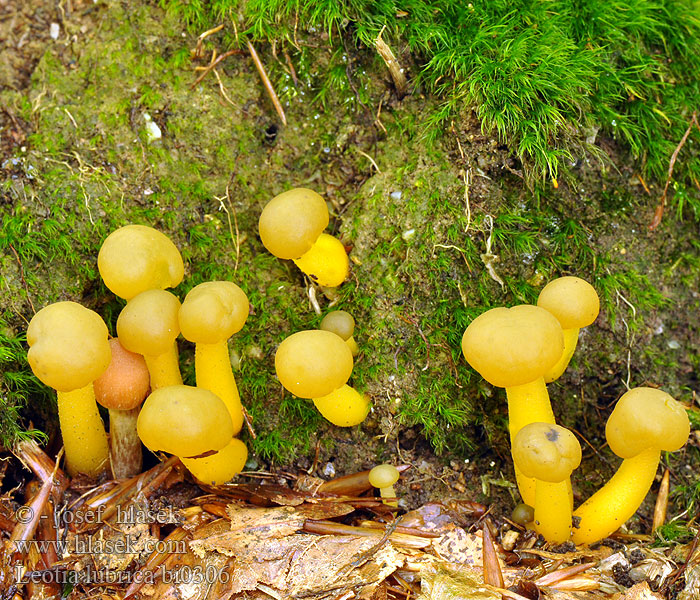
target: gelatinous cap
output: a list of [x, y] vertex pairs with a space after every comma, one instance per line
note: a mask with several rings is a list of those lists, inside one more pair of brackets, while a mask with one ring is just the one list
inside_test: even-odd
[[343, 340], [347, 340], [354, 335], [355, 321], [351, 314], [343, 310], [330, 311], [322, 320], [319, 327], [320, 329], [334, 333], [340, 336]]
[[478, 316], [467, 328], [462, 339], [462, 350], [467, 362], [491, 384], [500, 387], [510, 387], [532, 382], [543, 376], [561, 357], [564, 349], [563, 330], [557, 319], [545, 309], [529, 305], [521, 305], [510, 308], [494, 308]]
[[104, 372], [110, 363], [111, 353], [108, 341], [108, 330], [103, 320], [97, 313], [74, 302], [67, 301], [55, 303], [45, 307], [35, 314], [27, 328], [27, 340], [30, 347], [28, 353], [28, 361], [35, 375], [45, 384], [61, 392], [67, 392], [81, 388], [91, 383]]
[[370, 406], [370, 402], [367, 396], [361, 394], [351, 386], [346, 384], [327, 395], [320, 398], [314, 398], [313, 402], [323, 417], [336, 426], [347, 427], [358, 425], [364, 421], [368, 414]]
[[209, 485], [220, 485], [228, 482], [243, 470], [248, 457], [248, 450], [244, 442], [237, 438], [233, 438], [229, 444], [215, 454], [200, 458], [183, 458], [182, 461], [186, 468], [199, 480]]
[[574, 434], [565, 428], [554, 424], [544, 423], [531, 423], [522, 428], [516, 435], [513, 441], [512, 452], [514, 462], [524, 475], [543, 481], [555, 483], [563, 481], [579, 466], [582, 457], [580, 445]]
[[233, 427], [229, 413], [224, 402], [211, 392], [205, 389], [182, 385], [159, 388], [149, 395], [142, 407], [137, 422], [138, 435], [146, 447], [153, 451], [163, 451], [181, 457], [194, 457], [208, 452], [222, 450], [233, 438]]
[[631, 458], [650, 448], [654, 448], [664, 451], [674, 451], [680, 449], [686, 442], [690, 433], [690, 426], [687, 412], [679, 402], [662, 390], [646, 387], [640, 387], [629, 390], [621, 397], [612, 412], [606, 425], [606, 438], [612, 451], [622, 458]]
[[277, 376], [284, 387], [294, 395], [301, 398], [320, 398], [329, 394], [346, 383], [350, 376], [353, 366], [352, 354], [346, 343], [336, 334], [321, 330], [309, 330], [295, 333], [284, 340], [277, 349], [275, 360]]
[[537, 305], [552, 313], [559, 321], [563, 329], [577, 329], [585, 327], [594, 322], [599, 312], [599, 297], [593, 286], [583, 279], [572, 276], [566, 276], [554, 280], [548, 283], [539, 294]]
[[98, 269], [106, 286], [117, 296], [129, 300], [144, 291], [152, 289], [163, 289], [176, 286], [182, 281], [184, 274], [184, 265], [179, 251], [172, 241], [162, 233], [150, 227], [141, 225], [129, 225], [113, 231], [104, 241], [98, 255]]
[[142, 355], [129, 351], [122, 346], [117, 338], [113, 338], [108, 341], [111, 349], [111, 361], [103, 374], [93, 382], [96, 400], [104, 407], [115, 410], [131, 410], [138, 407], [148, 394], [150, 383], [149, 371]]
[[128, 302], [120, 314], [117, 321], [117, 331], [121, 344], [130, 351], [149, 356], [160, 356], [169, 350], [180, 332], [178, 316], [180, 303], [176, 296], [164, 290], [149, 290], [139, 294]]
[[259, 220], [259, 230], [262, 242], [269, 252], [282, 259], [297, 259], [307, 252], [328, 225], [329, 221], [328, 209], [322, 197], [314, 191], [304, 188], [296, 188], [287, 191], [275, 197], [264, 207]]
[[319, 285], [325, 287], [338, 287], [347, 279], [349, 272], [349, 259], [344, 246], [338, 239], [331, 235], [325, 233], [321, 233], [309, 251], [294, 261], [298, 268]]
[[384, 488], [392, 486], [398, 481], [400, 474], [398, 470], [395, 466], [388, 464], [381, 464], [370, 470], [368, 478], [369, 478], [369, 482], [373, 487], [380, 488]]
[[249, 314], [249, 304], [247, 296], [240, 287], [230, 281], [215, 281], [200, 284], [195, 287], [187, 294], [179, 311], [179, 323], [183, 337], [192, 342], [211, 344], [226, 340], [242, 328]]

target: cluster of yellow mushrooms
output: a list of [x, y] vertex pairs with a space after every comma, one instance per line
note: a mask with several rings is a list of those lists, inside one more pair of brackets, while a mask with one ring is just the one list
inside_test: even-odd
[[[57, 391], [59, 416], [68, 473], [97, 476], [109, 467], [116, 478], [130, 477], [142, 470], [142, 442], [148, 449], [177, 455], [197, 480], [214, 484], [225, 483], [241, 472], [247, 459], [247, 446], [238, 438], [245, 416], [231, 366], [227, 340], [243, 328], [249, 314], [249, 300], [242, 289], [230, 281], [205, 282], [193, 288], [182, 301], [165, 289], [177, 286], [185, 276], [182, 256], [171, 240], [150, 226], [128, 225], [113, 232], [104, 240], [98, 256], [98, 268], [105, 285], [126, 303], [116, 322], [117, 337], [111, 339], [100, 315], [74, 302], [59, 302], [45, 307], [32, 318], [27, 333], [29, 362], [37, 378]], [[465, 332], [461, 347], [468, 363], [493, 385], [506, 388], [516, 478], [524, 503], [534, 508], [534, 528], [551, 542], [592, 543], [612, 533], [634, 513], [652, 484], [661, 450], [677, 450], [689, 436], [689, 421], [681, 405], [659, 389], [637, 388], [622, 396], [605, 429], [611, 449], [625, 460], [612, 480], [574, 512], [569, 476], [581, 461], [581, 449], [574, 435], [556, 424], [545, 385], [562, 375], [575, 349], [580, 328], [593, 323], [598, 313], [598, 297], [588, 282], [566, 276], [545, 286], [536, 305], [493, 309], [476, 318]], [[319, 329], [296, 332], [280, 343], [275, 356], [276, 374], [283, 387], [299, 398], [312, 399], [321, 414], [336, 426], [357, 426], [369, 413], [369, 399], [348, 384], [358, 347], [354, 337], [354, 318], [343, 310], [326, 314]], [[263, 245], [278, 258], [291, 259], [313, 281], [323, 287], [337, 287], [348, 277], [349, 261], [342, 242], [324, 232], [330, 219], [322, 196], [300, 187], [280, 194], [265, 205], [258, 224]], [[176, 341], [179, 335], [195, 344], [196, 387], [183, 385]], [[398, 471], [390, 465], [380, 465], [370, 473], [370, 481], [392, 505]], [[109, 443], [96, 401], [110, 411]]]
[[612, 479], [574, 511], [570, 475], [581, 463], [581, 447], [573, 433], [555, 423], [546, 385], [555, 380], [564, 372], [575, 350], [579, 329], [591, 324], [599, 313], [599, 298], [591, 285], [578, 277], [561, 277], [545, 286], [539, 296], [537, 306], [523, 305], [507, 308], [494, 308], [476, 318], [465, 331], [462, 341], [463, 354], [470, 365], [494, 386], [505, 388], [508, 402], [510, 435], [517, 482], [524, 504], [534, 508], [534, 529], [551, 542], [593, 543], [610, 535], [635, 513], [652, 485], [658, 466], [661, 451], [679, 450], [688, 439], [690, 431], [689, 419], [683, 406], [662, 390], [646, 387], [631, 389], [621, 397], [609, 418], [606, 428], [606, 437], [611, 450], [624, 460]]

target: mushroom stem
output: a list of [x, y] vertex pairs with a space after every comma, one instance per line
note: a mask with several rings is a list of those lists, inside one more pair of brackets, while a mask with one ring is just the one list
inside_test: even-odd
[[653, 483], [657, 471], [660, 458], [660, 450], [651, 447], [634, 457], [624, 460], [613, 477], [599, 490], [574, 511], [574, 516], [579, 518], [580, 522], [573, 532], [573, 541], [578, 544], [585, 543], [590, 544], [609, 536], [630, 518], [641, 504]]
[[196, 343], [195, 356], [195, 367], [197, 386], [209, 390], [221, 399], [225, 404], [230, 414], [233, 425], [234, 436], [241, 430], [243, 422], [243, 411], [238, 390], [232, 370], [227, 340], [212, 344], [202, 343]]
[[560, 377], [566, 369], [574, 353], [577, 346], [580, 328], [573, 328], [569, 329], [563, 329], [564, 341], [564, 350], [561, 358], [544, 376], [544, 381], [547, 383], [551, 383]]
[[144, 355], [150, 376], [151, 389], [154, 390], [164, 387], [183, 384], [179, 366], [177, 345], [173, 343], [169, 350], [161, 355], [155, 356]]
[[[522, 385], [506, 387], [506, 392], [508, 403], [509, 427], [511, 446], [518, 432], [525, 426], [531, 423], [538, 422], [555, 424], [555, 420], [544, 379], [541, 377], [535, 381]], [[519, 468], [515, 466], [516, 481], [524, 503], [534, 507], [535, 501], [536, 480], [525, 476], [521, 473]]]
[[548, 542], [561, 543], [568, 541], [571, 535], [572, 521], [572, 516], [570, 496], [570, 481], [568, 477], [565, 481], [554, 483], [537, 480], [536, 485], [534, 511], [535, 509], [534, 522], [536, 532], [542, 535]]
[[349, 268], [349, 260], [343, 244], [336, 238], [328, 234], [322, 233], [307, 252], [300, 257], [293, 260], [297, 267], [319, 285], [325, 287], [336, 287], [342, 284], [348, 276]]
[[[398, 501], [396, 498], [396, 493], [393, 485], [381, 488], [379, 488], [380, 493], [380, 497], [384, 499], [383, 503], [387, 505], [387, 506], [398, 507]], [[389, 498], [392, 500], [385, 500]]]
[[96, 477], [107, 467], [109, 455], [108, 442], [103, 423], [97, 407], [92, 383], [83, 387], [67, 392], [58, 391], [57, 395], [59, 419], [65, 451], [67, 472], [72, 476], [82, 473], [91, 477]]
[[140, 407], [129, 410], [109, 409], [110, 421], [110, 442], [112, 475], [116, 479], [124, 479], [132, 477], [141, 472], [143, 459], [141, 441], [137, 434], [137, 423]]
[[181, 461], [194, 477], [205, 484], [214, 485], [220, 485], [228, 482], [243, 470], [248, 456], [248, 451], [244, 442], [237, 438], [233, 438], [230, 443], [221, 450], [212, 455], [201, 458], [181, 458]]

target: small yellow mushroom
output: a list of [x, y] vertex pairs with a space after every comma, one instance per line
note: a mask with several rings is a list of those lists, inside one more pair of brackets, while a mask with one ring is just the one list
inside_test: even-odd
[[[477, 317], [466, 330], [462, 339], [462, 349], [467, 362], [492, 385], [505, 388], [508, 401], [509, 427], [511, 444], [519, 431], [526, 425], [533, 422], [555, 423], [555, 421], [543, 376], [561, 357], [564, 347], [562, 328], [557, 319], [546, 310], [535, 306], [521, 305], [510, 308], [494, 308]], [[533, 506], [535, 501], [535, 481], [524, 476], [516, 466], [515, 472], [519, 489], [524, 503]]]
[[599, 314], [599, 298], [594, 288], [586, 281], [577, 277], [567, 276], [553, 280], [544, 287], [538, 297], [537, 305], [545, 309], [554, 315], [562, 326], [564, 337], [564, 351], [559, 361], [544, 376], [545, 382], [549, 383], [559, 378], [567, 367], [577, 346], [579, 330], [593, 323]]
[[179, 366], [176, 339], [180, 332], [178, 317], [180, 302], [173, 294], [164, 290], [153, 289], [141, 293], [128, 301], [117, 320], [117, 331], [120, 342], [127, 350], [143, 355], [149, 370], [152, 390], [169, 386], [183, 384]]
[[514, 438], [512, 452], [515, 463], [523, 474], [536, 480], [534, 510], [534, 518], [535, 530], [549, 542], [562, 543], [570, 539], [572, 524], [572, 510], [568, 484], [571, 473], [579, 466], [581, 459], [581, 449], [578, 440], [569, 430], [551, 423], [531, 423], [522, 428]]
[[329, 222], [328, 210], [322, 197], [314, 191], [304, 188], [295, 188], [278, 195], [264, 207], [259, 220], [259, 233], [264, 246], [274, 255], [280, 258], [293, 260], [301, 270], [319, 285], [327, 287], [337, 287], [346, 280], [349, 270], [349, 261], [343, 245], [334, 237], [323, 233]]
[[284, 340], [278, 348], [275, 358], [275, 365], [278, 378], [284, 387], [297, 397], [312, 399], [323, 416], [335, 425], [347, 427], [359, 424], [367, 416], [369, 409], [369, 399], [346, 383], [352, 371], [353, 357], [349, 347], [340, 336], [325, 330], [310, 330], [295, 333]]
[[323, 330], [330, 331], [338, 335], [345, 340], [352, 352], [353, 356], [359, 355], [359, 348], [354, 338], [355, 321], [351, 314], [343, 310], [330, 311], [321, 321], [319, 328]]
[[360, 393], [349, 385], [346, 384], [327, 395], [320, 398], [314, 398], [313, 401], [316, 407], [323, 416], [330, 422], [337, 426], [344, 427], [349, 427], [358, 425], [364, 421], [369, 412], [370, 406], [370, 402], [368, 397]]
[[243, 470], [248, 456], [248, 451], [244, 442], [237, 438], [233, 438], [230, 443], [221, 450], [212, 455], [201, 458], [180, 458], [183, 464], [201, 482], [212, 485], [220, 485], [230, 481]]
[[275, 365], [277, 376], [284, 387], [297, 397], [309, 399], [324, 397], [345, 384], [349, 378], [353, 367], [353, 359], [351, 351], [340, 337], [330, 332], [319, 330], [308, 330], [295, 333], [288, 337], [279, 345], [275, 357]]
[[[374, 487], [379, 489], [380, 495], [383, 499], [384, 504], [389, 506], [398, 507], [398, 502], [396, 499], [396, 493], [393, 486], [399, 480], [400, 473], [395, 466], [388, 464], [381, 464], [373, 468], [368, 475], [370, 484]], [[391, 497], [391, 501], [386, 499]]]
[[574, 530], [573, 542], [591, 544], [612, 534], [634, 514], [645, 498], [654, 480], [660, 459], [660, 451], [678, 451], [686, 442], [690, 434], [690, 426], [687, 413], [681, 404], [661, 390], [645, 387], [639, 387], [628, 391], [619, 400], [609, 418], [606, 427], [606, 437], [611, 450], [624, 460], [612, 478], [602, 488], [575, 510], [574, 515], [580, 519], [579, 527]]
[[243, 423], [243, 411], [238, 390], [232, 370], [227, 341], [234, 334], [241, 330], [247, 319], [249, 312], [249, 303], [246, 294], [236, 284], [226, 281], [205, 282], [195, 287], [187, 294], [179, 311], [179, 324], [184, 338], [196, 343], [195, 366], [197, 386], [210, 390], [224, 401], [229, 410], [234, 428], [234, 435], [240, 431]]
[[148, 368], [142, 355], [128, 351], [119, 342], [118, 338], [109, 339], [111, 351], [111, 361], [107, 369], [93, 384], [97, 402], [109, 410], [110, 422], [110, 453], [112, 473], [116, 479], [133, 477], [142, 471], [142, 446], [136, 430], [136, 424], [141, 404], [148, 394], [150, 385]]
[[151, 393], [144, 403], [138, 418], [137, 425], [138, 434], [145, 446], [154, 452], [161, 451], [183, 458], [195, 458], [201, 455], [221, 450], [231, 443], [233, 435], [233, 428], [228, 411], [224, 403], [210, 391], [185, 385], [177, 385], [160, 388]]
[[35, 375], [45, 384], [57, 390], [59, 420], [65, 451], [67, 470], [72, 476], [81, 473], [95, 477], [107, 468], [109, 452], [106, 433], [96, 404], [93, 383], [107, 368], [111, 359], [111, 353], [106, 325], [98, 314], [74, 302], [58, 302], [42, 309], [34, 315], [27, 330], [28, 361]]
[[179, 250], [167, 236], [151, 227], [140, 225], [129, 225], [113, 231], [104, 241], [98, 255], [98, 268], [105, 285], [118, 297], [128, 300], [147, 290], [174, 287], [182, 281], [184, 273], [184, 266]]

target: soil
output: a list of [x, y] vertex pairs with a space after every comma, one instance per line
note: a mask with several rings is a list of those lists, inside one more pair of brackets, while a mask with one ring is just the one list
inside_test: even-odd
[[[456, 372], [455, 393], [463, 395], [452, 352], [438, 346], [413, 347], [422, 311], [435, 309], [434, 283], [419, 269], [431, 269], [430, 259], [409, 257], [410, 247], [385, 258], [389, 265], [368, 266], [381, 240], [389, 242], [400, 232], [431, 230], [433, 236], [446, 235], [455, 214], [432, 214], [428, 201], [409, 214], [396, 209], [396, 204], [420, 197], [419, 186], [432, 185], [437, 196], [449, 198], [454, 212], [464, 212], [462, 173], [471, 169], [470, 206], [473, 216], [498, 214], [505, 206], [533, 204], [531, 191], [522, 177], [523, 166], [504, 144], [484, 132], [469, 109], [434, 151], [421, 142], [390, 139], [375, 122], [379, 105], [388, 119], [414, 121], [428, 101], [417, 89], [399, 101], [380, 63], [369, 61], [378, 74], [371, 91], [374, 105], [354, 112], [322, 111], [301, 94], [285, 105], [290, 126], [281, 126], [249, 61], [234, 58], [220, 69], [236, 107], [221, 124], [221, 111], [229, 105], [211, 76], [205, 92], [187, 96], [193, 107], [189, 113], [162, 89], [164, 100], [151, 117], [164, 133], [178, 138], [166, 150], [174, 155], [199, 157], [208, 188], [222, 194], [230, 173], [219, 171], [205, 144], [183, 134], [182, 120], [201, 120], [205, 136], [215, 139], [230, 127], [239, 140], [256, 139], [256, 152], [236, 157], [242, 193], [251, 192], [258, 204], [266, 189], [291, 178], [322, 191], [337, 209], [331, 229], [351, 246], [357, 273], [368, 276], [357, 285], [371, 300], [363, 323], [368, 339], [391, 324], [390, 344], [403, 361], [408, 354], [416, 365], [411, 370], [379, 373], [366, 384], [374, 403], [373, 413], [361, 429], [324, 431], [313, 438], [310, 451], [284, 464], [272, 464], [258, 456], [248, 466], [254, 470], [300, 470], [326, 478], [369, 468], [379, 459], [413, 465], [399, 488], [402, 506], [413, 507], [445, 495], [492, 503], [495, 515], [508, 515], [516, 499], [507, 447], [501, 394], [487, 390], [474, 400], [470, 450], [447, 448], [438, 456], [420, 425], [407, 426], [398, 416], [397, 407], [422, 379], [424, 362], [439, 374]], [[668, 392], [687, 399], [697, 387], [697, 349], [699, 340], [697, 276], [679, 257], [699, 254], [690, 241], [697, 236], [697, 224], [668, 214], [658, 231], [648, 232], [660, 184], [640, 180], [638, 167], [613, 141], [601, 137], [596, 143], [612, 157], [606, 165], [582, 156], [567, 179], [540, 201], [556, 207], [562, 219], [574, 214], [589, 231], [597, 252], [611, 255], [611, 266], [628, 264], [645, 274], [669, 301], [667, 310], [635, 308], [622, 293], [615, 297], [616, 322], [605, 309], [596, 324], [582, 333], [578, 352], [583, 356], [551, 390], [559, 417], [589, 444], [583, 449], [586, 468], [575, 483], [584, 495], [611, 476], [616, 463], [604, 450], [603, 421], [629, 378], [638, 385], [662, 383]], [[109, 37], [111, 13], [105, 3], [80, 0], [59, 4], [38, 0], [0, 0], [0, 86], [13, 91], [0, 111], [0, 162], [5, 181], [24, 184], [38, 192], [25, 206], [42, 207], [41, 193], [28, 175], [25, 155], [38, 164], [45, 150], [31, 142], [42, 120], [23, 120], [22, 102], [41, 104], [43, 80], [66, 80], [66, 88], [48, 92], [66, 96], [72, 85], [71, 75], [87, 57], [93, 61], [96, 44]], [[134, 172], [142, 147], [132, 139], [115, 138], [118, 159], [105, 158], [97, 166], [119, 173], [123, 202], [146, 205], [159, 184], [157, 164], [148, 172]], [[146, 8], [147, 16], [134, 16], [140, 45], [165, 54], [195, 46], [196, 37], [185, 33], [164, 41], [159, 23], [165, 17], [154, 7]], [[698, 469], [696, 446], [671, 459], [675, 485], [692, 485]], [[539, 276], [531, 258], [524, 254], [519, 260], [495, 265], [501, 279], [527, 282]], [[223, 217], [214, 200], [209, 205], [181, 204], [181, 224]], [[483, 267], [475, 274], [455, 251], [445, 277], [463, 277], [467, 286], [485, 279]], [[133, 90], [130, 138], [144, 125]], [[264, 190], [251, 189], [261, 164], [268, 170]], [[490, 293], [507, 301], [518, 299], [490, 280]], [[482, 249], [487, 239], [483, 228], [466, 233]], [[640, 529], [647, 529], [652, 507], [647, 503], [640, 512]], [[351, 49], [347, 53], [359, 70], [369, 60]], [[412, 173], [400, 173], [400, 166], [420, 151]], [[181, 76], [194, 78], [193, 68], [207, 62], [188, 63]], [[0, 205], [9, 209], [16, 197], [4, 191]], [[88, 105], [75, 118], [98, 120]], [[76, 150], [88, 152], [90, 141], [75, 139]], [[254, 237], [254, 226], [244, 217], [240, 227]], [[303, 290], [302, 276], [287, 270], [286, 274]], [[358, 369], [378, 364], [367, 357], [358, 363]], [[241, 352], [249, 358], [261, 350], [250, 347]], [[318, 35], [310, 41], [322, 47], [328, 41]], [[272, 52], [266, 47], [262, 58], [273, 64]], [[56, 289], [31, 292], [51, 298]], [[446, 330], [448, 323], [433, 323], [431, 329]], [[27, 420], [42, 423], [42, 415], [28, 415]], [[269, 433], [275, 422], [257, 425]], [[333, 436], [333, 444], [324, 444], [323, 434]], [[89, 218], [102, 218], [99, 206]], [[312, 75], [323, 76], [322, 62]], [[83, 285], [80, 292], [88, 296], [93, 290]], [[296, 299], [303, 303], [304, 293], [298, 290]]]

